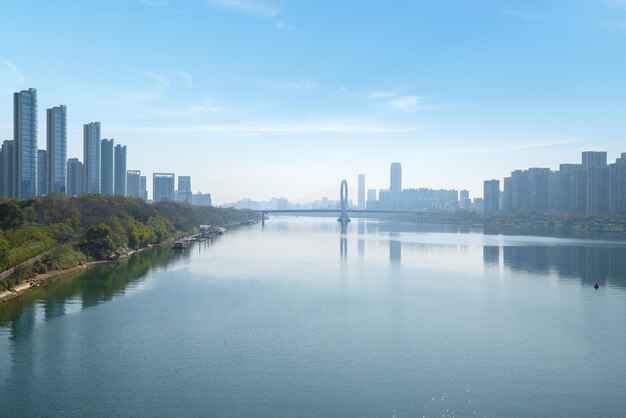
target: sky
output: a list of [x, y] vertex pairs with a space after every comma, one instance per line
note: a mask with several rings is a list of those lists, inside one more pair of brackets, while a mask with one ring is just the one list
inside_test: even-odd
[[457, 1], [195, 0], [66, 0], [62, 1], [0, 0], [0, 140], [12, 139], [12, 92], [37, 87], [39, 104], [39, 148], [45, 148], [45, 109], [63, 103], [68, 108], [68, 157], [82, 157], [82, 124], [100, 120], [104, 137], [128, 146], [128, 169], [138, 169], [151, 180], [153, 171], [192, 175], [192, 190], [212, 193], [214, 203], [231, 202], [245, 197], [260, 200], [283, 196], [297, 202], [325, 196], [338, 199], [340, 180], [347, 179], [353, 199], [359, 172], [366, 175], [366, 188], [389, 188], [389, 163], [402, 162], [404, 188], [422, 187], [470, 190], [471, 197], [482, 197], [482, 180], [507, 176], [511, 170], [532, 167], [558, 168], [560, 162], [579, 162], [581, 150], [607, 150], [610, 162], [626, 149], [626, 0]]

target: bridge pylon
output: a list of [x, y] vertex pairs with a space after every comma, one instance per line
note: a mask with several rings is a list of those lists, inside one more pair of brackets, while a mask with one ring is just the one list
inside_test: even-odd
[[347, 213], [348, 199], [348, 187], [347, 182], [344, 178], [341, 183], [340, 190], [341, 214], [337, 221], [343, 223], [341, 224], [351, 222], [350, 218], [349, 218]]

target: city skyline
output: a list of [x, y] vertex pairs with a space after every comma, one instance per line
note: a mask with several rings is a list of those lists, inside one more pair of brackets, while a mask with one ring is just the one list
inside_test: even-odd
[[[533, 165], [555, 169], [561, 161], [575, 162], [581, 150], [607, 150], [611, 160], [618, 157], [626, 125], [619, 110], [626, 84], [622, 76], [625, 58], [618, 54], [626, 34], [620, 28], [626, 18], [626, 11], [619, 1], [559, 2], [511, 2], [504, 6], [489, 1], [454, 5], [399, 2], [381, 8], [372, 3], [333, 3], [332, 13], [322, 13], [331, 3], [309, 4], [252, 0], [241, 2], [219, 1], [204, 2], [138, 1], [123, 5], [87, 5], [73, 1], [71, 9], [33, 1], [5, 4], [0, 22], [3, 51], [0, 57], [0, 96], [33, 86], [39, 89], [39, 109], [65, 104], [68, 108], [68, 158], [81, 157], [81, 125], [95, 119], [103, 122], [105, 137], [113, 137], [137, 151], [132, 164], [148, 174], [165, 170], [192, 175], [196, 190], [210, 191], [219, 203], [247, 196], [260, 199], [283, 195], [295, 200], [334, 185], [338, 179], [366, 174], [369, 186], [383, 188], [389, 161], [402, 161], [405, 183], [445, 189], [469, 189], [472, 196], [480, 196], [484, 178], [503, 178], [513, 168]], [[0, 99], [0, 140], [12, 139], [11, 104]], [[114, 33], [96, 34], [85, 26], [93, 13], [117, 23]], [[30, 36], [15, 44], [11, 35], [19, 30], [17, 17], [28, 13], [32, 26]], [[52, 43], [64, 44], [64, 64], [43, 65], [57, 49]], [[199, 37], [207, 41], [194, 51], [184, 40]], [[170, 156], [171, 164], [164, 165], [150, 157], [152, 153]], [[142, 47], [124, 37], [123, 33], [137, 34]], [[59, 26], [68, 28], [56, 37], [46, 36]], [[433, 177], [435, 167], [446, 166], [447, 170]], [[90, 61], [83, 58], [94, 50], [98, 59]], [[41, 148], [45, 126], [38, 126]], [[236, 173], [231, 169], [233, 160], [238, 161]]]

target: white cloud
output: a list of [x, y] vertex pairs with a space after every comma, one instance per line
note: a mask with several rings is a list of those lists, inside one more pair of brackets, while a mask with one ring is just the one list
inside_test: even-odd
[[409, 95], [405, 96], [397, 96], [390, 99], [384, 102], [385, 106], [397, 111], [409, 113], [418, 110], [421, 102], [421, 98], [417, 96], [413, 95]]
[[284, 23], [285, 22], [280, 21], [276, 23], [276, 28], [280, 30], [286, 30], [290, 31], [295, 29], [295, 27], [293, 25]]
[[276, 16], [280, 11], [280, 7], [260, 0], [205, 0], [206, 5], [235, 11], [256, 17], [262, 17], [267, 18]]
[[0, 59], [0, 82], [4, 82], [15, 83], [24, 82], [25, 78], [22, 73], [17, 66], [10, 61], [2, 59]]
[[397, 93], [389, 91], [379, 90], [373, 90], [368, 93], [368, 97], [373, 99], [377, 99], [386, 98], [397, 96]]
[[191, 134], [227, 136], [273, 136], [296, 135], [327, 134], [357, 134], [364, 135], [397, 133], [406, 132], [406, 129], [385, 126], [359, 121], [329, 121], [297, 123], [253, 124], [212, 124], [178, 125], [155, 127], [136, 127], [109, 129], [117, 134], [155, 134], [172, 135]]

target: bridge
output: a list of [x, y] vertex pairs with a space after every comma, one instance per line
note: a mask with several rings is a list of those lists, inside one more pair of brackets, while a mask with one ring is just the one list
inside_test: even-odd
[[262, 222], [264, 222], [269, 214], [291, 214], [298, 215], [321, 214], [327, 214], [340, 213], [339, 218], [336, 220], [344, 224], [352, 221], [348, 215], [349, 214], [356, 216], [364, 216], [378, 214], [403, 214], [418, 215], [427, 213], [427, 211], [386, 210], [354, 209], [348, 209], [348, 188], [346, 180], [342, 180], [340, 188], [340, 208], [334, 209], [276, 209], [260, 210], [252, 211], [260, 214]]

